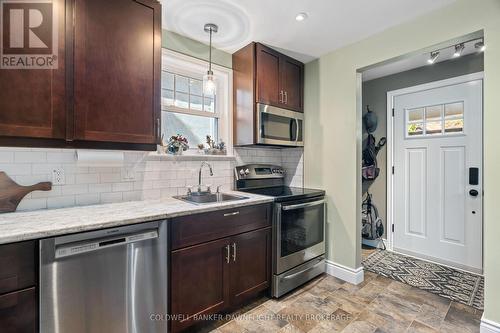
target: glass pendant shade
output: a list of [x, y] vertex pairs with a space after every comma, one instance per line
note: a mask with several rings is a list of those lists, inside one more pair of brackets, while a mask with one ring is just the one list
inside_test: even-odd
[[204, 95], [209, 96], [215, 95], [216, 93], [216, 81], [214, 75], [210, 72], [206, 72], [208, 73], [203, 76], [203, 89]]

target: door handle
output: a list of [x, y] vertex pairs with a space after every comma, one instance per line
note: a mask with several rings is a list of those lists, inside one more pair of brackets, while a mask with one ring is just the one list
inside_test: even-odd
[[473, 189], [472, 188], [469, 192], [470, 195], [474, 197], [477, 197], [479, 193], [477, 190]]
[[230, 246], [229, 244], [225, 246], [226, 250], [226, 259], [225, 257], [226, 263], [228, 263], [230, 262]]
[[236, 251], [237, 251], [236, 247], [236, 243], [233, 242], [233, 246], [232, 244], [233, 250], [233, 262], [236, 262]]

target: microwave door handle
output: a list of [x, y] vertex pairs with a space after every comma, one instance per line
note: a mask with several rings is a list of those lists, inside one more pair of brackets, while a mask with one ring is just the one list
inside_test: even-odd
[[299, 137], [299, 121], [297, 118], [295, 119], [296, 127], [295, 142], [297, 142]]
[[290, 119], [290, 141], [295, 141], [294, 138], [294, 132], [293, 127], [294, 123], [294, 119]]

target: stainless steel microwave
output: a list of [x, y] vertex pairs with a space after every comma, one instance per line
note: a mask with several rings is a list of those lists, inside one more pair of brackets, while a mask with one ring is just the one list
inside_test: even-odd
[[257, 143], [260, 144], [290, 146], [304, 146], [303, 132], [304, 124], [304, 117], [303, 113], [288, 110], [268, 105], [257, 103], [257, 115], [256, 119], [257, 125]]

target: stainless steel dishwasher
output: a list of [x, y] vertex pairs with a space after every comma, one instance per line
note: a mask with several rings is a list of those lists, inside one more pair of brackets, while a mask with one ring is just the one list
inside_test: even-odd
[[41, 240], [40, 245], [40, 329], [42, 333], [142, 333], [167, 332], [167, 322], [165, 318], [167, 311], [167, 227], [165, 222], [159, 221], [76, 234]]

